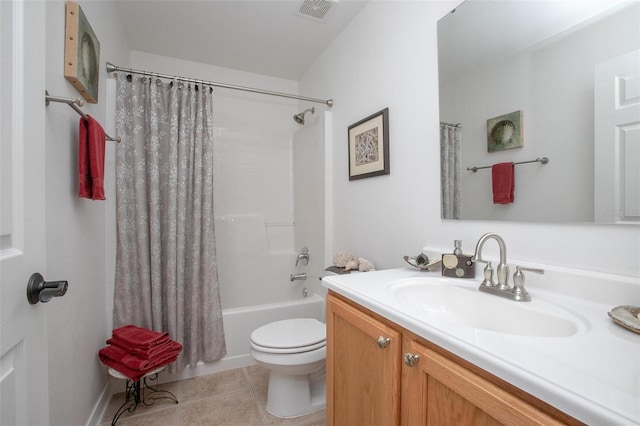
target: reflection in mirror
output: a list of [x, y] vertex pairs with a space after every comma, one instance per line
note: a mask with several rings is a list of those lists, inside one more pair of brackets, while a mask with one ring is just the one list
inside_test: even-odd
[[[640, 1], [478, 1], [468, 0], [438, 22], [438, 42], [441, 136], [442, 196], [442, 218], [449, 219], [502, 220], [556, 222], [640, 223]], [[501, 163], [522, 163], [512, 167], [492, 167]], [[544, 157], [549, 158], [548, 165], [533, 160]], [[506, 191], [506, 198], [495, 195]], [[509, 201], [511, 184], [513, 202]]]

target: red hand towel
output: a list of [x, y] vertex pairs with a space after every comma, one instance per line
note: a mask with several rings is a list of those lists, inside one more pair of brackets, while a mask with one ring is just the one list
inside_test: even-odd
[[513, 203], [514, 199], [514, 165], [513, 161], [508, 163], [499, 163], [492, 166], [493, 204], [506, 204]]
[[145, 349], [127, 344], [126, 342], [116, 337], [112, 337], [106, 341], [106, 343], [117, 347], [129, 353], [137, 356], [141, 358], [149, 360], [161, 357], [167, 353], [176, 350], [181, 351], [182, 347], [179, 343], [172, 340], [168, 340], [164, 343], [147, 349]]
[[79, 197], [88, 198], [95, 200], [105, 200], [104, 189], [104, 173], [105, 145], [106, 135], [100, 124], [89, 115], [88, 119], [80, 118], [79, 129], [78, 157], [79, 175]]
[[132, 370], [141, 371], [148, 370], [153, 364], [148, 360], [140, 358], [114, 345], [110, 345], [100, 349], [99, 354], [102, 358], [106, 358], [113, 361], [121, 364]]
[[169, 340], [169, 336], [167, 332], [158, 332], [132, 325], [125, 325], [125, 326], [117, 328], [112, 331], [112, 337], [117, 338], [128, 345], [145, 350], [149, 349], [160, 344], [165, 343]]
[[167, 343], [162, 345], [166, 350], [151, 359], [143, 359], [132, 354], [114, 345], [107, 346], [99, 350], [98, 355], [101, 362], [109, 367], [113, 368], [131, 379], [135, 381], [139, 380], [144, 374], [157, 368], [176, 361], [179, 354], [183, 348], [181, 344], [170, 339]]

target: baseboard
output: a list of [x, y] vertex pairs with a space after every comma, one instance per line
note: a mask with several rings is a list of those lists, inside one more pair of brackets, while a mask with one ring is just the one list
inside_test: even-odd
[[109, 405], [111, 398], [112, 394], [111, 387], [111, 383], [107, 382], [104, 387], [96, 404], [86, 424], [88, 426], [97, 426], [101, 424], [103, 416], [107, 409]]

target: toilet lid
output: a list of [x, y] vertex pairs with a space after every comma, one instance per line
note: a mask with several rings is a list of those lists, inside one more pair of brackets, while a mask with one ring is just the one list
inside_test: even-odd
[[265, 348], [282, 349], [305, 348], [310, 346], [319, 347], [325, 344], [326, 336], [326, 327], [324, 323], [312, 318], [300, 318], [298, 319], [291, 319], [273, 322], [260, 327], [251, 333], [251, 339], [252, 343]]

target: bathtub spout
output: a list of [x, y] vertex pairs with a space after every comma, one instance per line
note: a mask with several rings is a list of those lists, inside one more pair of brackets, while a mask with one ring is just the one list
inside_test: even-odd
[[296, 280], [306, 280], [307, 276], [306, 273], [300, 273], [295, 275], [291, 274], [290, 277], [290, 281], [292, 282]]

